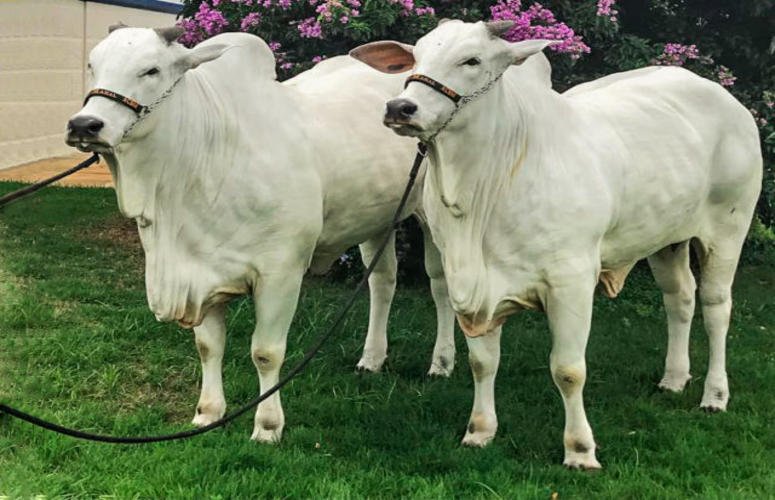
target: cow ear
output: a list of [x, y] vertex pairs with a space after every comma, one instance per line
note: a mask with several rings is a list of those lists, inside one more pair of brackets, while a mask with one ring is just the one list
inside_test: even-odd
[[400, 73], [411, 69], [415, 63], [413, 52], [414, 46], [393, 41], [378, 41], [362, 45], [350, 51], [349, 55], [354, 58], [380, 71], [387, 73]]
[[511, 51], [513, 58], [512, 64], [516, 65], [520, 65], [530, 56], [543, 51], [546, 47], [562, 43], [561, 41], [540, 39], [534, 39], [530, 40], [524, 40], [519, 42], [515, 42], [510, 44]]
[[116, 24], [110, 25], [108, 28], [108, 34], [110, 34], [119, 29], [127, 28], [128, 26], [122, 22], [120, 21]]
[[171, 26], [173, 27], [158, 28], [154, 28], [154, 31], [168, 44], [170, 44], [185, 34], [185, 29], [180, 26]]
[[500, 38], [512, 29], [516, 25], [515, 21], [511, 20], [497, 20], [493, 21], [485, 22], [485, 27], [486, 27], [491, 37], [496, 38]]
[[204, 63], [214, 60], [221, 56], [230, 46], [225, 44], [210, 44], [202, 45], [200, 44], [189, 51], [183, 59], [183, 65], [185, 66], [185, 70], [193, 69]]

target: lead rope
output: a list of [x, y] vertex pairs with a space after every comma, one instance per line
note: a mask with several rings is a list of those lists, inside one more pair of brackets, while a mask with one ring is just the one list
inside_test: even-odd
[[387, 235], [367, 268], [363, 277], [329, 329], [324, 333], [298, 364], [291, 369], [278, 383], [237, 410], [215, 422], [201, 428], [165, 435], [141, 437], [124, 437], [95, 434], [61, 426], [34, 416], [4, 404], [0, 404], [0, 412], [48, 430], [75, 438], [106, 443], [123, 444], [139, 444], [178, 440], [200, 435], [227, 424], [253, 408], [283, 387], [300, 373], [339, 327], [367, 282], [399, 222], [416, 179], [420, 167], [427, 154], [427, 146], [421, 141], [412, 166], [407, 184], [393, 218]]

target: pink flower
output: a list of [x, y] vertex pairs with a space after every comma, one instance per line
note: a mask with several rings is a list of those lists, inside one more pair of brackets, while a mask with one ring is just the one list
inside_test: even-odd
[[302, 38], [315, 38], [319, 39], [322, 38], [322, 30], [320, 22], [314, 17], [310, 17], [301, 21], [298, 25], [298, 29]]
[[583, 53], [590, 53], [590, 48], [582, 41], [582, 37], [578, 35], [564, 23], [557, 21], [553, 13], [538, 3], [534, 3], [526, 10], [522, 10], [521, 0], [499, 0], [496, 5], [490, 7], [492, 18], [496, 20], [505, 19], [515, 21], [515, 26], [502, 37], [509, 41], [519, 41], [529, 39], [549, 39], [563, 42], [549, 47], [555, 51], [569, 54], [572, 59], [579, 59]]
[[727, 67], [720, 65], [717, 72], [717, 77], [719, 82], [722, 86], [729, 87], [734, 86], [736, 79], [737, 79]]
[[700, 59], [700, 54], [695, 44], [689, 45], [685, 45], [677, 43], [666, 43], [662, 53], [655, 59], [652, 62], [657, 65], [676, 66], [682, 66], [689, 60]]
[[260, 23], [261, 17], [259, 13], [255, 12], [251, 12], [241, 20], [240, 31], [247, 31], [250, 27], [258, 25]]
[[597, 6], [596, 15], [600, 17], [606, 17], [610, 22], [616, 23], [618, 20], [617, 16], [618, 12], [615, 8], [615, 0], [597, 0]]

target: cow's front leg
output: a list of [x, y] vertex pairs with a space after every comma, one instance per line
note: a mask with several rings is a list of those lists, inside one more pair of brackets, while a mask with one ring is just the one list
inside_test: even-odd
[[[368, 330], [361, 358], [357, 365], [357, 369], [375, 372], [379, 372], [387, 356], [387, 326], [389, 313], [395, 290], [396, 284], [397, 262], [395, 252], [395, 232], [392, 231], [384, 252], [380, 259], [376, 264], [368, 280], [370, 295], [370, 308]], [[378, 237], [368, 240], [359, 246], [364, 266], [368, 266], [382, 243], [386, 235], [382, 234]]]
[[[261, 394], [277, 384], [285, 353], [287, 333], [296, 309], [304, 269], [284, 268], [278, 264], [276, 268], [285, 271], [261, 276], [259, 285], [254, 292], [256, 315], [256, 326], [251, 343], [251, 356], [258, 372]], [[278, 391], [258, 405], [255, 416], [254, 429], [251, 439], [263, 442], [274, 443], [280, 440], [284, 426], [284, 416]]]
[[222, 364], [226, 335], [225, 316], [226, 304], [218, 304], [209, 310], [204, 317], [202, 324], [194, 329], [196, 346], [199, 353], [202, 369], [202, 385], [200, 397], [196, 409], [196, 414], [192, 422], [196, 426], [204, 426], [222, 418], [225, 413], [226, 405], [222, 382]]
[[469, 360], [474, 380], [475, 388], [474, 403], [465, 435], [462, 441], [462, 445], [483, 447], [490, 443], [494, 437], [497, 429], [497, 420], [494, 395], [494, 385], [500, 358], [500, 347], [501, 327], [498, 327], [479, 337], [466, 339], [469, 351]]
[[[583, 393], [586, 377], [585, 351], [591, 323], [594, 286], [594, 281], [589, 281], [588, 286], [565, 286], [557, 288], [550, 287], [546, 295], [545, 306], [553, 341], [550, 359], [550, 367], [553, 380], [561, 393], [565, 409], [564, 447], [565, 451], [564, 465], [576, 469], [601, 469], [595, 455], [595, 444], [591, 428], [586, 417], [583, 401]], [[581, 283], [586, 280], [579, 278], [573, 281]]]

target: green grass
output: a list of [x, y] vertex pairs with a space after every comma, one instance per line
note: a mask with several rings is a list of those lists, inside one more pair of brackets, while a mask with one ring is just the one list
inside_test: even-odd
[[[459, 446], [472, 402], [472, 382], [462, 336], [458, 336], [458, 364], [450, 380], [426, 378], [435, 331], [433, 304], [425, 287], [399, 287], [391, 315], [389, 363], [381, 375], [359, 375], [354, 372], [367, 322], [367, 300], [363, 295], [342, 331], [282, 393], [287, 426], [282, 444], [272, 447], [249, 442], [253, 417], [245, 415], [226, 428], [183, 442], [124, 447], [75, 441], [0, 415], [0, 498], [62, 497], [179, 498], [315, 497], [518, 498], [619, 498], [773, 498], [775, 494], [775, 337], [774, 264], [741, 267], [736, 285], [734, 317], [729, 341], [730, 411], [712, 416], [699, 410], [708, 347], [698, 313], [692, 335], [693, 380], [683, 395], [665, 394], [656, 389], [664, 361], [666, 327], [659, 294], [647, 271], [639, 266], [618, 300], [598, 299], [588, 353], [589, 376], [585, 392], [588, 415], [600, 447], [598, 457], [606, 468], [600, 473], [569, 472], [562, 467], [562, 403], [548, 373], [549, 336], [543, 315], [524, 312], [506, 323], [497, 392], [500, 429], [491, 447], [467, 450]], [[120, 219], [110, 190], [52, 188], [0, 211], [0, 401], [79, 429], [118, 434], [155, 434], [188, 428], [198, 396], [199, 364], [191, 333], [173, 325], [157, 323], [145, 305], [141, 254], [132, 223]], [[257, 379], [248, 352], [253, 310], [247, 299], [232, 304], [224, 368], [226, 396], [232, 409], [257, 393]], [[297, 361], [328, 323], [350, 290], [345, 285], [309, 279], [290, 333], [287, 366]], [[18, 187], [0, 183], [0, 193]]]

